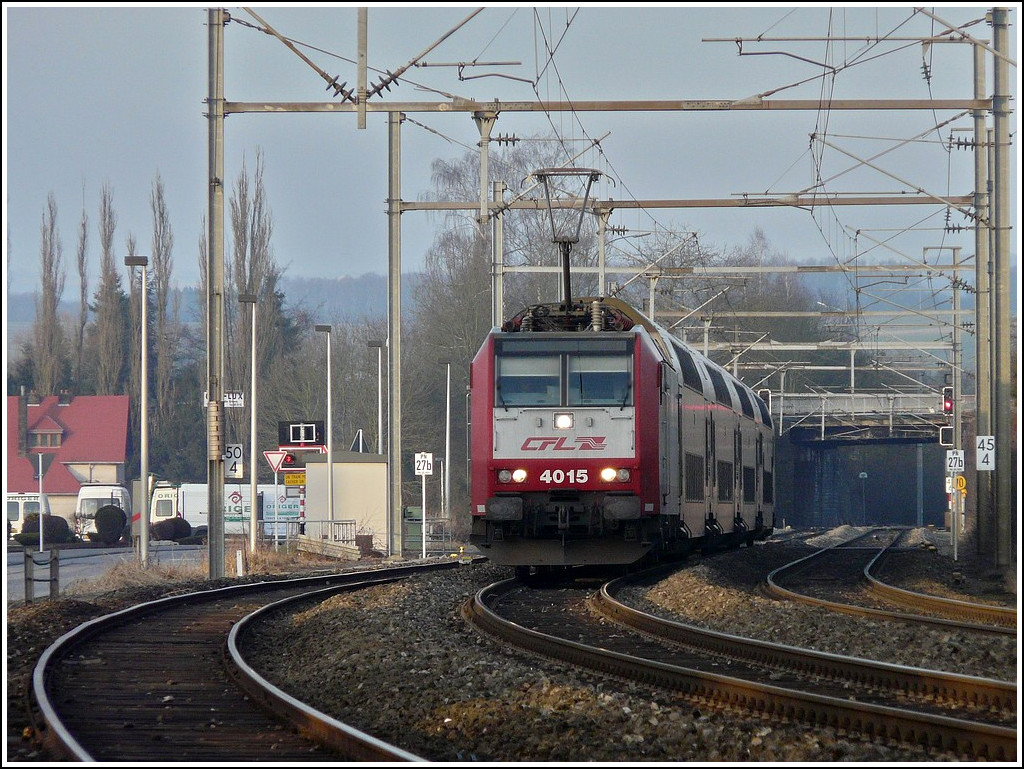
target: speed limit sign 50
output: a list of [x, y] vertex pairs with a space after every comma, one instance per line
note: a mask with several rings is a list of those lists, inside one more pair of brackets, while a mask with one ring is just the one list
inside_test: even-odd
[[243, 477], [243, 469], [244, 465], [243, 448], [243, 444], [227, 444], [224, 456], [225, 466], [225, 478], [239, 479]]

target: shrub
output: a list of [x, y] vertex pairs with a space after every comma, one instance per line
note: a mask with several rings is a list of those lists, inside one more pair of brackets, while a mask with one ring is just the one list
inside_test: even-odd
[[123, 529], [127, 521], [127, 515], [119, 506], [111, 504], [102, 507], [97, 510], [95, 520], [97, 532], [95, 538], [104, 544], [110, 546], [115, 544], [120, 540]]
[[165, 540], [178, 541], [192, 535], [192, 526], [183, 518], [177, 516], [157, 522], [150, 527], [150, 538], [156, 540]]
[[[73, 538], [70, 527], [66, 519], [59, 515], [43, 514], [44, 547], [47, 542], [56, 544], [71, 542]], [[23, 545], [30, 545], [39, 541], [39, 513], [33, 513], [26, 516], [23, 525], [22, 533], [14, 538]]]

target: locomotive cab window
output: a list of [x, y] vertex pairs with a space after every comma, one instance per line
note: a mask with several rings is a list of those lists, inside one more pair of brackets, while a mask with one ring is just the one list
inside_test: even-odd
[[572, 406], [612, 405], [621, 406], [631, 405], [632, 400], [631, 379], [631, 359], [624, 356], [596, 355], [570, 355], [567, 360], [568, 374], [567, 405]]
[[495, 371], [495, 404], [499, 407], [595, 406], [628, 406], [633, 404], [632, 384], [633, 372], [631, 340], [569, 340], [553, 339], [542, 345], [533, 342], [525, 347], [516, 340], [504, 340], [496, 346]]
[[560, 362], [557, 356], [507, 356], [498, 359], [497, 365], [498, 375], [496, 379], [496, 401], [499, 405], [510, 406], [560, 406]]

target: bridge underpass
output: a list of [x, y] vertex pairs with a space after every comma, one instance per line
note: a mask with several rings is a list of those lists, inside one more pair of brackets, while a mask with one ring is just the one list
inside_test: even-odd
[[942, 412], [939, 396], [933, 393], [847, 393], [819, 392], [815, 393], [776, 393], [771, 396], [771, 409], [780, 438], [776, 458], [777, 498], [781, 504], [776, 524], [800, 527], [882, 524], [948, 527], [945, 464], [946, 445], [940, 444], [940, 428], [947, 428], [942, 441], [952, 443], [951, 418]]

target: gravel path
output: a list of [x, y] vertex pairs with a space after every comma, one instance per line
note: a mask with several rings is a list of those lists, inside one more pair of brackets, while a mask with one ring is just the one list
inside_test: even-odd
[[[464, 624], [458, 607], [484, 585], [511, 576], [511, 570], [482, 563], [332, 598], [289, 619], [265, 625], [252, 661], [276, 684], [341, 720], [436, 762], [660, 761], [881, 762], [956, 760], [955, 756], [919, 748], [876, 745], [823, 728], [768, 723], [757, 718], [704, 709], [666, 693], [588, 673], [573, 672], [545, 659], [505, 651]], [[780, 537], [754, 547], [691, 560], [687, 568], [634, 598], [687, 621], [752, 636], [872, 658], [1016, 680], [1017, 642], [970, 637], [890, 623], [865, 621], [765, 598], [753, 589], [771, 568], [826, 540], [803, 544]], [[90, 601], [59, 600], [8, 611], [8, 756], [22, 760], [46, 760], [29, 739], [22, 739], [12, 691], [24, 686], [31, 664], [60, 628], [112, 610], [119, 599], [111, 595]], [[957, 595], [1016, 602], [1016, 596], [940, 552], [923, 548], [912, 578]], [[823, 536], [848, 537], [850, 532], [837, 531]]]

